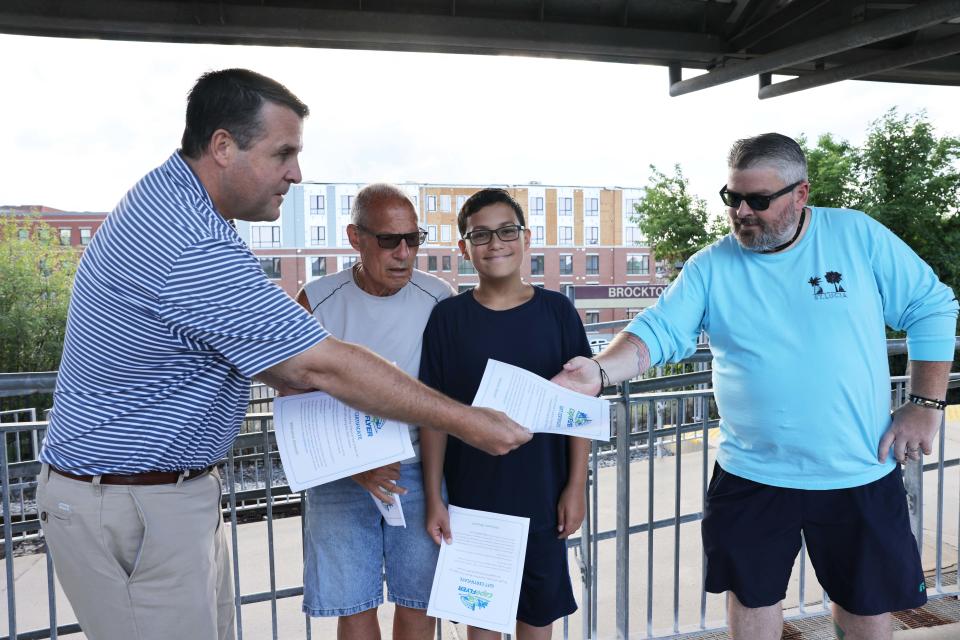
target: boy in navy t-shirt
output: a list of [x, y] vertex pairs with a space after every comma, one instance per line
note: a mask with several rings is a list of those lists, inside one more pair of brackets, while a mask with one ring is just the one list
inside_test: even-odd
[[[420, 376], [425, 383], [462, 402], [472, 403], [489, 357], [518, 366], [550, 379], [571, 357], [592, 355], [581, 321], [572, 304], [563, 295], [527, 284], [522, 278], [530, 237], [520, 205], [503, 189], [484, 189], [467, 199], [458, 215], [461, 254], [473, 263], [479, 277], [478, 287], [437, 304], [424, 331]], [[494, 457], [436, 430], [421, 430], [421, 452], [427, 507], [427, 529], [437, 543], [450, 538], [449, 517], [440, 489], [445, 478], [450, 505], [531, 518], [517, 618], [517, 640], [551, 638], [552, 622], [576, 610], [567, 564], [566, 539], [581, 526], [585, 510], [586, 462], [590, 446], [588, 440], [551, 434], [535, 434], [531, 441], [505, 456]], [[479, 640], [499, 638], [499, 634], [470, 626], [467, 638]]]

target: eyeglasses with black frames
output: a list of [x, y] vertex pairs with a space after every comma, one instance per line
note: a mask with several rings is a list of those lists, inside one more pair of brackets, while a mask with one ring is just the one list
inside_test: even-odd
[[386, 234], [379, 234], [359, 224], [354, 225], [360, 230], [375, 237], [380, 248], [387, 249], [394, 249], [400, 244], [401, 240], [406, 242], [408, 247], [416, 247], [422, 245], [426, 240], [428, 233], [422, 229], [417, 229], [419, 231], [402, 234], [398, 233]]
[[763, 211], [768, 209], [772, 201], [790, 192], [805, 181], [801, 180], [794, 183], [772, 194], [742, 194], [728, 190], [726, 185], [721, 189], [719, 193], [722, 200], [725, 205], [735, 209], [739, 208], [742, 202], [746, 201], [749, 207], [755, 211]]
[[514, 224], [501, 227], [492, 230], [488, 229], [478, 229], [465, 234], [464, 239], [469, 240], [473, 246], [484, 245], [490, 243], [494, 234], [503, 242], [509, 242], [517, 240], [520, 236], [521, 232], [526, 228], [522, 225], [518, 225]]

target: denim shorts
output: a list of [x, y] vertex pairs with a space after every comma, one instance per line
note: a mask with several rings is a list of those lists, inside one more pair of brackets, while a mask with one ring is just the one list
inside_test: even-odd
[[401, 478], [397, 483], [409, 491], [400, 498], [407, 527], [399, 527], [386, 525], [369, 493], [352, 479], [346, 478], [307, 490], [304, 543], [304, 594], [303, 611], [311, 616], [348, 616], [376, 607], [383, 603], [383, 583], [385, 575], [389, 601], [408, 608], [427, 609], [439, 548], [425, 530], [425, 503], [420, 463], [401, 464]]

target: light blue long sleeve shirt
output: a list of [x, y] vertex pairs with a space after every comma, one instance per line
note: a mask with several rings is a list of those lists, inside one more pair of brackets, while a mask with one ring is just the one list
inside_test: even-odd
[[743, 249], [731, 234], [694, 255], [656, 304], [634, 319], [626, 329], [644, 341], [649, 348], [652, 365], [678, 361], [694, 353], [701, 329], [708, 333], [713, 354], [713, 381], [722, 437], [716, 461], [728, 472], [768, 485], [807, 489], [832, 489], [859, 486], [883, 477], [895, 464], [891, 456], [883, 465], [876, 460], [879, 441], [890, 424], [890, 379], [885, 340], [885, 325], [905, 331], [911, 360], [952, 361], [958, 304], [954, 294], [908, 246], [875, 220], [858, 211], [813, 207], [808, 230], [795, 246], [779, 254], [762, 254]]

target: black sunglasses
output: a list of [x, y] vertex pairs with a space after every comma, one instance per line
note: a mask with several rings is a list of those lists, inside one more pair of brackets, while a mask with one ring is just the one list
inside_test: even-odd
[[522, 225], [507, 225], [493, 230], [485, 229], [480, 229], [472, 231], [463, 235], [464, 239], [469, 240], [474, 246], [487, 244], [491, 241], [494, 234], [503, 242], [510, 242], [518, 239], [521, 231], [526, 228]]
[[764, 194], [745, 194], [729, 191], [726, 185], [721, 189], [719, 193], [722, 200], [725, 205], [734, 209], [738, 209], [743, 201], [746, 201], [749, 207], [755, 211], [763, 211], [769, 208], [772, 201], [781, 196], [790, 192], [804, 181], [800, 180], [774, 193], [768, 195]]
[[375, 237], [380, 248], [387, 249], [394, 249], [398, 247], [401, 241], [405, 241], [408, 247], [416, 247], [422, 245], [426, 240], [428, 233], [420, 228], [419, 231], [402, 234], [398, 233], [388, 234], [378, 234], [360, 224], [354, 224], [358, 229]]

